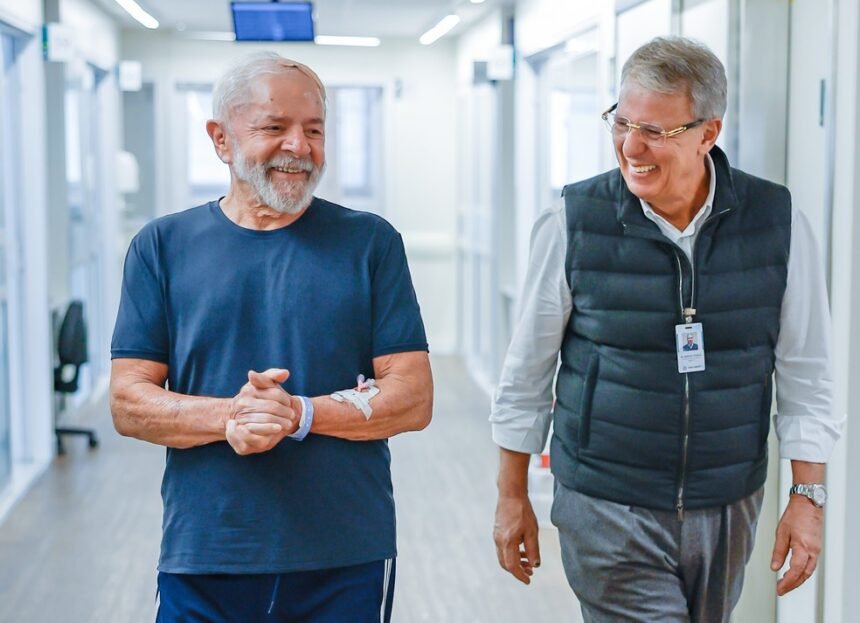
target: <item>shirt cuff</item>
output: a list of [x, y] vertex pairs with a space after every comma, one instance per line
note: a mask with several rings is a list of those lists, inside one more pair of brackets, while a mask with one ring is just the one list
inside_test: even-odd
[[525, 429], [521, 428], [513, 428], [504, 424], [492, 423], [492, 437], [494, 442], [502, 448], [516, 452], [531, 454], [538, 454], [544, 451], [549, 431], [547, 426], [542, 426], [540, 430], [536, 430], [532, 428]]
[[781, 459], [803, 461], [817, 463], [826, 463], [829, 459], [835, 445], [840, 436], [845, 417], [824, 421], [805, 416], [781, 416], [777, 415], [774, 419], [776, 432], [779, 439], [779, 454]]

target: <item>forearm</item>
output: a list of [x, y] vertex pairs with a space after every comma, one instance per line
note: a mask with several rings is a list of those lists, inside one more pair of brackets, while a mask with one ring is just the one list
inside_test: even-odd
[[528, 468], [531, 455], [506, 449], [500, 447], [500, 459], [498, 479], [497, 484], [500, 498], [526, 496], [528, 489]]
[[120, 434], [157, 444], [177, 448], [187, 448], [225, 440], [225, 425], [230, 413], [230, 399], [190, 396], [172, 392], [148, 382], [141, 381], [111, 385], [111, 410], [115, 427]]
[[393, 373], [375, 381], [380, 393], [371, 399], [372, 415], [368, 418], [355, 406], [348, 402], [338, 402], [327, 396], [313, 397], [314, 417], [311, 433], [332, 436], [350, 440], [363, 441], [385, 439], [403, 432], [423, 430], [429, 423], [432, 416], [432, 382], [428, 374], [427, 381], [417, 382], [414, 376], [401, 375]]
[[796, 460], [792, 460], [791, 463], [793, 484], [822, 484], [825, 482], [826, 470], [826, 464]]

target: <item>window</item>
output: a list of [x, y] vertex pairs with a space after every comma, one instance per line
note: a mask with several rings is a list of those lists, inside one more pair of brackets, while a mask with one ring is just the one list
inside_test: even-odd
[[377, 89], [357, 88], [340, 88], [335, 90], [336, 104], [336, 141], [335, 152], [338, 156], [338, 174], [342, 191], [345, 196], [369, 197], [373, 191], [373, 154], [370, 148], [373, 144], [373, 131], [379, 128], [374, 128], [373, 107], [378, 96]]
[[337, 202], [342, 202], [352, 208], [383, 213], [381, 174], [382, 148], [382, 134], [381, 111], [382, 89], [378, 87], [362, 87], [344, 86], [328, 89], [327, 116], [327, 139], [326, 143], [328, 167], [319, 191], [320, 195]]

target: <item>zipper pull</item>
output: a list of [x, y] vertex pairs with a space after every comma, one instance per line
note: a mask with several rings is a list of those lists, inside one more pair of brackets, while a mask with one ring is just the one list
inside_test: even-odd
[[685, 318], [685, 323], [689, 325], [692, 321], [694, 315], [695, 316], [698, 311], [694, 308], [689, 307], [683, 309], [683, 314]]
[[683, 523], [684, 519], [684, 508], [683, 504], [684, 503], [679, 500], [676, 506], [678, 517], [678, 521]]

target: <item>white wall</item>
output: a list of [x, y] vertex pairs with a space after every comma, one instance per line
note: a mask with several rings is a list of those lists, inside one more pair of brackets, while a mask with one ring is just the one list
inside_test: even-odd
[[611, 11], [613, 2], [596, 2], [589, 0], [518, 0], [516, 7], [516, 17], [517, 23], [516, 32], [518, 53], [528, 56], [551, 47], [563, 41], [589, 23], [597, 22], [605, 13], [608, 7]]
[[0, 21], [4, 22], [26, 32], [37, 32], [42, 23], [42, 2], [39, 0], [0, 0]]
[[501, 10], [494, 10], [476, 24], [474, 24], [457, 39], [457, 83], [462, 87], [471, 85], [473, 77], [473, 62], [478, 61], [486, 61], [490, 59], [494, 51], [502, 42], [503, 19]]
[[119, 31], [114, 20], [101, 9], [88, 0], [61, 0], [60, 5], [61, 22], [69, 27], [79, 57], [98, 66], [103, 69], [112, 69], [117, 62], [119, 46]]
[[230, 42], [197, 41], [167, 35], [126, 31], [123, 38], [122, 58], [142, 61], [144, 80], [155, 85], [158, 166], [157, 170], [159, 207], [154, 212], [162, 214], [190, 207], [177, 204], [184, 180], [175, 180], [169, 149], [171, 130], [177, 124], [173, 116], [176, 83], [213, 83], [233, 60], [253, 51], [267, 48], [310, 65], [327, 85], [374, 85], [383, 87], [384, 149], [384, 215], [403, 234], [432, 352], [453, 352], [456, 347], [454, 287], [455, 269], [454, 265], [456, 148], [455, 59], [453, 43], [446, 39], [426, 48], [411, 41], [386, 40], [379, 48], [346, 48], [293, 44], [238, 44]]
[[855, 0], [836, 0], [835, 52], [836, 66], [834, 178], [832, 237], [831, 307], [834, 321], [834, 335], [841, 338], [834, 340], [835, 408], [838, 413], [848, 413], [845, 430], [828, 467], [828, 486], [830, 494], [826, 516], [826, 533], [824, 557], [821, 569], [824, 574], [823, 623], [849, 623], [855, 621], [860, 608], [860, 538], [855, 527], [860, 513], [860, 489], [854, 480], [860, 472], [860, 425], [857, 421], [857, 406], [860, 402], [860, 285], [860, 244], [860, 220], [855, 216], [860, 208], [860, 83], [860, 47], [857, 36], [860, 25], [860, 8]]

